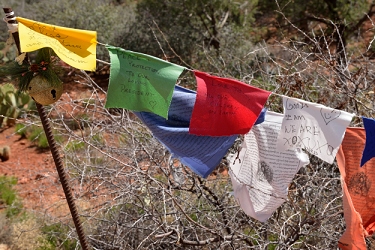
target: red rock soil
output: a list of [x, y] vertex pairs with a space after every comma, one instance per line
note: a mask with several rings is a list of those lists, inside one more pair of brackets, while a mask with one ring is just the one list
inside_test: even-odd
[[6, 127], [1, 130], [0, 135], [0, 146], [8, 145], [10, 147], [11, 155], [9, 160], [4, 162], [0, 162], [0, 175], [15, 176], [18, 180], [16, 187], [21, 198], [25, 209], [42, 210], [48, 209], [49, 205], [65, 198], [60, 184], [58, 181], [58, 177], [50, 151], [41, 151], [29, 141], [26, 139], [22, 139], [19, 135], [15, 134], [15, 127]]
[[[11, 155], [9, 160], [0, 163], [0, 176], [4, 175], [17, 177], [18, 181], [16, 188], [22, 200], [23, 205], [26, 209], [48, 214], [56, 214], [56, 205], [66, 207], [66, 202], [65, 197], [50, 150], [40, 150], [31, 142], [27, 139], [23, 138], [15, 133], [15, 127], [8, 127], [6, 126], [0, 129], [0, 147], [7, 145], [10, 147]], [[64, 83], [64, 93], [61, 98], [73, 97], [80, 95], [84, 92], [91, 91], [83, 86], [72, 81]], [[102, 78], [108, 82], [108, 78]]]

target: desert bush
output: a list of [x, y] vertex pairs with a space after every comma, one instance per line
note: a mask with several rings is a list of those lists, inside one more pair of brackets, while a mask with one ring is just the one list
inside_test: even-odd
[[[62, 99], [49, 108], [50, 120], [55, 130], [62, 138], [59, 144], [87, 237], [94, 249], [336, 249], [338, 240], [345, 229], [339, 171], [336, 164], [327, 164], [311, 155], [309, 165], [300, 169], [290, 185], [288, 198], [266, 223], [262, 223], [246, 215], [240, 208], [233, 196], [226, 157], [207, 179], [199, 177], [178, 161], [173, 159], [168, 151], [154, 138], [149, 130], [129, 110], [104, 108], [106, 88], [100, 85], [85, 72], [76, 72], [79, 79], [75, 84], [84, 86], [88, 94], [83, 97]], [[194, 11], [186, 5], [183, 13], [170, 1], [140, 1], [139, 5], [132, 4], [130, 10], [138, 9], [132, 26], [124, 28], [114, 36], [102, 37], [121, 46], [153, 55], [224, 77], [231, 77], [273, 92], [267, 104], [269, 110], [283, 113], [280, 94], [322, 104], [334, 108], [369, 117], [374, 116], [374, 68], [369, 46], [355, 46], [353, 33], [344, 40], [334, 40], [336, 48], [332, 50], [330, 37], [340, 38], [345, 34], [340, 31], [341, 20], [329, 20], [330, 29], [318, 28], [317, 20], [307, 22], [307, 28], [314, 24], [315, 29], [304, 30], [288, 14], [293, 13], [293, 9], [283, 9], [279, 1], [275, 2], [275, 13], [281, 14], [275, 19], [280, 25], [278, 36], [272, 43], [260, 42], [259, 32], [254, 40], [249, 38], [249, 32], [255, 32], [247, 27], [241, 30], [235, 18], [236, 10], [228, 10], [219, 5], [208, 19], [219, 16], [224, 19], [226, 11], [232, 11], [234, 17], [220, 28], [220, 32], [213, 37], [207, 32], [219, 27], [203, 30], [204, 23]], [[58, 11], [51, 16], [43, 15], [44, 21], [79, 28], [108, 29], [108, 23], [88, 23], [112, 9], [106, 5], [99, 8], [97, 13], [87, 19], [78, 15], [76, 3], [69, 1], [70, 5], [61, 2], [51, 3]], [[69, 243], [79, 242], [67, 212], [60, 220], [63, 225], [64, 240]], [[187, 74], [177, 82], [192, 89], [196, 88], [193, 77]], [[25, 124], [41, 125], [38, 118], [28, 113], [24, 120]], [[220, 50], [208, 44], [204, 41], [213, 41], [220, 37]], [[208, 3], [204, 7], [210, 8], [209, 1], [183, 1], [187, 4]], [[241, 141], [241, 136], [229, 152], [236, 153]], [[351, 126], [362, 126], [361, 120], [356, 116]], [[373, 238], [367, 238], [368, 248], [374, 247]], [[89, 1], [78, 2], [92, 11]], [[112, 5], [119, 9], [113, 11], [115, 17], [124, 5]], [[349, 11], [350, 20], [358, 19], [358, 15], [354, 15]], [[63, 17], [63, 12], [69, 10], [73, 13]], [[44, 0], [34, 4], [47, 4]], [[268, 5], [259, 8], [263, 12]], [[294, 8], [301, 13], [300, 6]], [[135, 32], [133, 37], [126, 36]]]
[[16, 177], [0, 176], [0, 204], [4, 209], [5, 207], [5, 212], [7, 217], [10, 218], [17, 215], [21, 212], [22, 208], [22, 204], [18, 197], [14, 187], [17, 183], [17, 179]]
[[[25, 138], [29, 140], [31, 142], [37, 147], [42, 150], [50, 148], [49, 147], [49, 146], [46, 135], [43, 128], [39, 125], [33, 124], [25, 124], [21, 122], [15, 125], [15, 133], [21, 136], [21, 138]], [[55, 139], [57, 143], [61, 142], [63, 139], [57, 132], [54, 136], [54, 140]]]

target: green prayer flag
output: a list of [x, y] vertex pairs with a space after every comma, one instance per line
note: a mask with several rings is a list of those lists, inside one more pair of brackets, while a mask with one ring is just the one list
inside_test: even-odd
[[110, 78], [105, 107], [108, 108], [123, 108], [135, 111], [146, 111], [154, 113], [165, 118], [167, 118], [173, 92], [177, 79], [185, 68], [181, 66], [165, 61], [161, 59], [140, 53], [134, 52], [111, 46], [106, 46], [109, 52], [111, 61]]

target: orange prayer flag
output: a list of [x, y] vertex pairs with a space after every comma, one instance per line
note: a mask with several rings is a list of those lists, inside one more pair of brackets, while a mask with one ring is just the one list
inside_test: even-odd
[[338, 245], [342, 249], [346, 250], [353, 249], [361, 249], [366, 250], [366, 246], [364, 237], [372, 235], [375, 229], [375, 159], [370, 159], [361, 169], [360, 164], [362, 154], [365, 144], [366, 135], [364, 128], [347, 128], [342, 144], [336, 156], [338, 166], [340, 171], [343, 193], [344, 216], [346, 223], [346, 230], [340, 239]]

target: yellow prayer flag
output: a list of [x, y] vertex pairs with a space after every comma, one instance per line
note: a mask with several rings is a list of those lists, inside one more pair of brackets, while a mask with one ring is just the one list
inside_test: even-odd
[[52, 48], [59, 58], [73, 67], [84, 70], [95, 71], [96, 67], [96, 48], [97, 40], [96, 42], [97, 32], [95, 31], [81, 30], [57, 26], [43, 23], [19, 17], [16, 18], [19, 23], [19, 30], [21, 52], [29, 52], [37, 50], [44, 47], [48, 47]]

